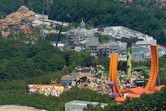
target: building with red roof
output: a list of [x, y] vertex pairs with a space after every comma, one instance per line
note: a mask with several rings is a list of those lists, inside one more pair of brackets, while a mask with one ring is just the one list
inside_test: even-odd
[[28, 27], [24, 26], [22, 29], [23, 32], [26, 33], [30, 33], [30, 31]]

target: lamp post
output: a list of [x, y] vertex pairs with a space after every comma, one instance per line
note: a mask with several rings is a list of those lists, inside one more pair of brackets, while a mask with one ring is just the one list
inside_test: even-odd
[[42, 40], [46, 39], [44, 37], [44, 8], [45, 0], [43, 0], [43, 9], [42, 16], [43, 14], [42, 26]]

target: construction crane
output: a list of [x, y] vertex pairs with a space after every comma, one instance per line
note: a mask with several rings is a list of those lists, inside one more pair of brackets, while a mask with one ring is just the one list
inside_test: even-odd
[[55, 48], [57, 48], [59, 40], [60, 40], [60, 36], [63, 25], [64, 21], [63, 19], [62, 24], [59, 30], [58, 37], [57, 39]]

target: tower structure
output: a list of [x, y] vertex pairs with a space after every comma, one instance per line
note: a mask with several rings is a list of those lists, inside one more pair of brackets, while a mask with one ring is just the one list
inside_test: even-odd
[[85, 22], [83, 21], [83, 17], [82, 20], [80, 24], [80, 28], [85, 28]]
[[120, 30], [119, 33], [121, 33], [116, 39], [116, 41], [119, 41], [127, 43], [127, 75], [130, 76], [131, 76], [132, 64], [131, 65], [132, 53], [132, 44], [133, 44], [139, 41], [143, 41], [143, 38], [138, 36], [137, 36], [136, 32], [127, 28], [124, 29], [126, 30]]

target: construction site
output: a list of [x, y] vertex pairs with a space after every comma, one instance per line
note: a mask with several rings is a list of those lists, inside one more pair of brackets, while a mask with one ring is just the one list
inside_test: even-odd
[[[118, 60], [126, 61], [127, 59], [127, 50], [126, 52], [127, 46], [127, 40], [130, 39], [131, 43], [132, 56], [132, 60], [135, 61], [141, 61], [150, 60], [150, 44], [157, 44], [157, 41], [152, 37], [139, 32], [122, 26], [108, 26], [101, 31], [100, 32], [98, 28], [92, 29], [90, 30], [86, 29], [85, 23], [82, 19], [82, 21], [77, 29], [72, 29], [68, 31], [67, 36], [67, 41], [66, 45], [68, 49], [74, 50], [78, 52], [83, 51], [89, 52], [91, 55], [97, 58], [108, 57], [110, 57], [110, 54], [115, 54], [119, 55], [119, 59]], [[95, 37], [96, 33], [100, 33], [101, 35], [105, 35], [110, 39], [104, 43], [102, 43], [99, 41], [99, 37]], [[165, 53], [165, 49], [161, 49], [159, 53], [159, 57], [163, 56]]]

